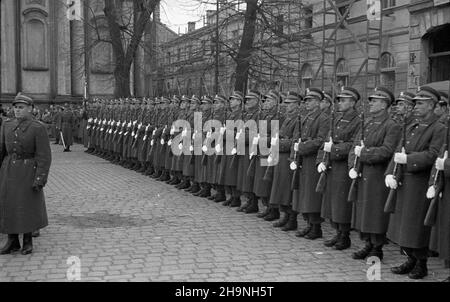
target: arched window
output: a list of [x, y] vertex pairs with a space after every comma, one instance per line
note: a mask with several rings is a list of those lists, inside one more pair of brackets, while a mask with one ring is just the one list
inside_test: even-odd
[[312, 68], [310, 64], [308, 63], [304, 63], [301, 69], [301, 81], [303, 90], [307, 89], [305, 88], [310, 88], [311, 86], [313, 75]]
[[337, 60], [336, 65], [336, 74], [337, 88], [339, 89], [343, 86], [347, 86], [349, 81], [349, 76], [350, 74], [346, 60], [343, 58], [341, 58]]
[[387, 52], [385, 52], [381, 54], [380, 61], [380, 68], [381, 76], [380, 81], [381, 85], [387, 88], [393, 92], [395, 92], [395, 62], [394, 58], [391, 53]]
[[108, 28], [108, 24], [105, 16], [101, 15], [96, 17], [90, 22], [98, 29], [94, 30], [91, 30], [91, 42], [92, 40], [91, 59], [92, 63], [91, 70], [93, 73], [104, 74], [109, 74], [113, 73], [114, 69], [114, 61], [113, 48], [111, 43], [105, 41], [110, 41], [109, 31]]
[[23, 12], [24, 17], [23, 32], [23, 41], [24, 45], [23, 50], [24, 70], [31, 70], [44, 71], [49, 69], [48, 62], [48, 26], [47, 22], [48, 14], [43, 10], [36, 8], [30, 8]]

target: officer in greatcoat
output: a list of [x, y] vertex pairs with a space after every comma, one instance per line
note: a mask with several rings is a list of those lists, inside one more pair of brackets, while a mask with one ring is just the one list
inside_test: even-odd
[[350, 233], [352, 206], [347, 199], [351, 183], [350, 179], [347, 177], [348, 171], [348, 157], [355, 137], [361, 126], [361, 121], [355, 108], [356, 103], [360, 100], [360, 94], [355, 88], [343, 86], [341, 91], [337, 96], [336, 104], [331, 119], [333, 124], [328, 141], [324, 144], [324, 148], [318, 154], [318, 172], [326, 176], [326, 185], [322, 201], [321, 217], [325, 219], [329, 219], [332, 227], [336, 230], [336, 235], [330, 239], [324, 241], [324, 245], [328, 247], [333, 247], [338, 250], [343, 250], [349, 248], [351, 244]]
[[21, 253], [24, 255], [29, 254], [33, 251], [32, 233], [47, 226], [48, 222], [43, 189], [47, 182], [51, 161], [51, 153], [49, 139], [45, 126], [33, 118], [32, 112], [34, 105], [33, 100], [29, 97], [19, 93], [13, 102], [15, 118], [5, 120], [2, 126], [0, 136], [0, 160], [1, 164], [0, 175], [0, 233], [8, 234], [8, 240], [5, 246], [0, 250], [0, 254], [8, 254], [20, 250], [19, 234], [23, 234], [23, 243]]
[[[420, 279], [428, 275], [427, 262], [431, 227], [424, 225], [424, 221], [430, 202], [426, 197], [430, 173], [444, 141], [445, 133], [445, 126], [441, 124], [434, 112], [435, 107], [440, 99], [439, 93], [430, 86], [419, 87], [417, 95], [412, 99], [415, 103], [414, 112], [417, 119], [407, 127], [405, 144], [398, 146], [395, 154], [388, 167], [385, 180], [386, 186], [392, 189], [397, 189], [397, 198], [395, 210], [390, 219], [387, 238], [401, 246], [402, 251], [407, 257], [407, 261], [399, 266], [390, 269], [395, 274], [407, 274], [412, 279]], [[400, 187], [393, 173], [395, 163], [402, 166], [403, 174], [402, 184]]]
[[[284, 114], [281, 114], [282, 123], [280, 127], [278, 138], [275, 139], [274, 144], [278, 144], [278, 154], [273, 154], [274, 158], [274, 168], [269, 201], [270, 213], [264, 219], [267, 221], [272, 221], [278, 219], [274, 224], [274, 227], [284, 227], [288, 222], [292, 204], [292, 196], [291, 185], [293, 174], [293, 170], [290, 166], [291, 153], [292, 147], [298, 134], [298, 122], [300, 117], [301, 104], [302, 98], [297, 92], [288, 92], [286, 97], [283, 101], [283, 104], [286, 108]], [[280, 218], [281, 213], [285, 214]], [[297, 156], [294, 154], [294, 158]]]
[[305, 97], [305, 105], [307, 112], [306, 116], [301, 121], [299, 135], [298, 152], [302, 159], [302, 166], [300, 169], [300, 174], [298, 186], [299, 190], [294, 190], [292, 207], [291, 220], [296, 222], [297, 213], [301, 213], [308, 224], [306, 228], [297, 233], [300, 237], [313, 240], [322, 237], [321, 223], [323, 220], [320, 216], [322, 200], [322, 194], [316, 191], [316, 186], [319, 179], [319, 175], [316, 164], [317, 154], [325, 140], [330, 127], [329, 128], [328, 114], [320, 109], [320, 103], [324, 97], [323, 92], [317, 88], [309, 88]]
[[[352, 227], [359, 232], [361, 239], [366, 245], [352, 255], [353, 259], [362, 259], [373, 256], [383, 259], [382, 247], [386, 242], [386, 236], [389, 220], [389, 214], [384, 212], [384, 208], [389, 191], [379, 179], [382, 179], [401, 137], [401, 125], [395, 122], [390, 116], [388, 110], [394, 100], [393, 94], [387, 88], [379, 87], [369, 98], [369, 115], [364, 124], [364, 141], [361, 145], [361, 130], [356, 139], [348, 161], [350, 170], [349, 175], [351, 179], [357, 179], [357, 199], [353, 205]], [[413, 95], [402, 92], [396, 100], [405, 123], [413, 112], [405, 104], [412, 102]], [[355, 169], [355, 156], [359, 157], [361, 176]]]

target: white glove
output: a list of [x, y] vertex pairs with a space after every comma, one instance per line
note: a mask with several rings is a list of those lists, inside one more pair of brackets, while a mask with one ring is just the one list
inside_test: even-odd
[[276, 136], [271, 138], [271, 146], [276, 146], [278, 142], [279, 138], [279, 135], [278, 132]]
[[386, 188], [387, 187], [391, 189], [397, 189], [398, 184], [393, 175], [387, 175], [385, 179]]
[[437, 158], [435, 164], [436, 169], [439, 171], [443, 171], [444, 169], [445, 160], [448, 158], [448, 153], [446, 150], [444, 153], [444, 157], [442, 158]]
[[328, 153], [330, 153], [333, 145], [333, 143], [330, 139], [330, 142], [325, 142], [324, 145], [324, 151]]
[[351, 180], [352, 178], [352, 180], [357, 178], [358, 176], [358, 175], [357, 171], [353, 168], [349, 171], [349, 176]]
[[224, 136], [222, 135], [224, 135], [226, 131], [226, 127], [221, 127], [220, 130], [220, 135]]
[[402, 152], [398, 153], [395, 153], [394, 158], [394, 162], [400, 164], [406, 164], [407, 162], [407, 156], [404, 148], [402, 148]]
[[325, 164], [324, 163], [320, 163], [317, 168], [318, 173], [321, 173], [327, 170], [327, 168]]
[[222, 149], [221, 148], [220, 144], [217, 144], [215, 147], [216, 153], [220, 153]]
[[435, 187], [433, 185], [429, 187], [427, 191], [426, 196], [428, 199], [432, 199], [434, 198], [436, 193], [435, 191]]
[[356, 146], [355, 145], [354, 152], [357, 157], [361, 157], [361, 152], [363, 147], [361, 146]]

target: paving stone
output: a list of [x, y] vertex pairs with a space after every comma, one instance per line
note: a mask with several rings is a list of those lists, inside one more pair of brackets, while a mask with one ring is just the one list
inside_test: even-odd
[[[60, 146], [52, 146], [53, 160], [48, 183], [45, 190], [50, 225], [34, 241], [34, 254], [25, 257], [19, 254], [0, 256], [0, 281], [50, 281], [65, 282], [73, 264], [67, 261], [74, 255], [81, 260], [81, 281], [95, 282], [104, 281], [137, 282], [160, 281], [223, 282], [252, 281], [313, 281], [367, 281], [366, 272], [370, 265], [365, 262], [351, 259], [351, 254], [363, 246], [356, 233], [351, 233], [352, 247], [345, 251], [336, 251], [323, 246], [323, 239], [311, 241], [295, 237], [294, 232], [282, 232], [256, 216], [239, 213], [234, 210], [178, 190], [172, 187], [85, 153], [81, 146], [75, 145], [72, 153], [62, 153]], [[381, 264], [381, 281], [407, 282], [411, 280], [404, 276], [397, 276], [390, 273], [389, 268], [405, 261], [396, 244], [390, 244], [385, 247], [385, 258]], [[448, 271], [439, 259], [432, 257], [429, 261], [429, 276], [422, 281], [439, 281], [448, 277]], [[334, 233], [327, 223], [323, 225], [324, 239], [330, 238]], [[6, 243], [6, 235], [1, 234], [0, 245]], [[305, 227], [304, 223], [299, 217], [299, 228]]]

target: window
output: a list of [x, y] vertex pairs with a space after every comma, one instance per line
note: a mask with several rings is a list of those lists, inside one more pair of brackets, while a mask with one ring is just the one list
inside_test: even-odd
[[443, 24], [445, 25], [438, 26], [434, 28], [430, 31], [423, 37], [424, 43], [425, 48], [428, 48], [429, 66], [428, 82], [444, 81], [450, 79], [450, 69], [447, 67], [450, 66], [450, 35], [448, 34], [450, 30], [450, 24]]
[[167, 52], [167, 57], [166, 58], [167, 64], [171, 64], [171, 53], [169, 52]]
[[284, 34], [283, 33], [284, 17], [284, 15], [279, 15], [276, 17], [275, 26], [275, 32], [280, 35]]
[[342, 86], [346, 86], [348, 85], [349, 75], [349, 71], [347, 63], [345, 59], [343, 58], [342, 58], [338, 60], [336, 64], [336, 73], [337, 89], [338, 87], [339, 91]]
[[312, 83], [313, 74], [311, 65], [308, 63], [304, 63], [301, 69], [301, 79], [302, 87], [305, 91], [306, 88], [310, 88]]
[[304, 15], [304, 22], [303, 26], [305, 29], [309, 29], [312, 28], [313, 22], [313, 10], [312, 6], [307, 6], [309, 7], [304, 7], [303, 11]]
[[188, 58], [186, 59], [191, 59], [192, 57], [192, 45], [189, 45], [187, 48], [187, 54]]
[[40, 19], [35, 19], [31, 19], [26, 22], [24, 31], [25, 33], [24, 37], [25, 43], [25, 68], [32, 70], [48, 70], [47, 61], [47, 31], [46, 24]]
[[[345, 5], [338, 8], [338, 9], [341, 15], [344, 16], [347, 12], [349, 8], [349, 6], [347, 5]], [[347, 17], [346, 15], [345, 20], [349, 20], [347, 19], [350, 18], [350, 12], [348, 12]], [[345, 28], [345, 26], [343, 25], [341, 25], [340, 28]], [[338, 18], [338, 21], [340, 21], [340, 18]]]
[[177, 51], [177, 61], [180, 61], [181, 59], [181, 51], [180, 47]]
[[395, 62], [393, 56], [388, 52], [384, 52], [381, 56], [380, 61], [381, 81], [381, 85], [387, 88], [393, 92], [395, 92]]
[[396, 6], [396, 0], [381, 0], [381, 8], [383, 9], [390, 8]]

